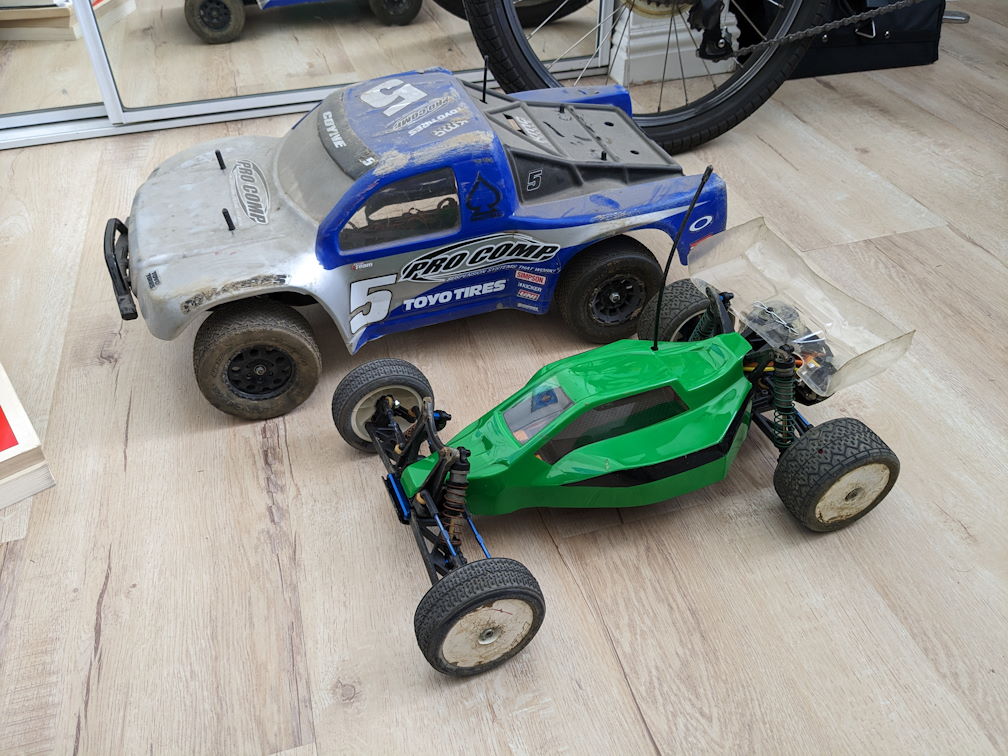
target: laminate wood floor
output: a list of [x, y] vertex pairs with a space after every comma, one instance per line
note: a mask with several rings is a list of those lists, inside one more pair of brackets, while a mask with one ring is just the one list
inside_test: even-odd
[[391, 516], [375, 460], [349, 451], [332, 428], [328, 402], [341, 375], [364, 360], [396, 355], [422, 366], [459, 428], [523, 384], [536, 365], [585, 349], [554, 317], [501, 312], [380, 340], [352, 358], [318, 313], [312, 313], [326, 368], [315, 395], [286, 418], [245, 424], [212, 410], [193, 387], [190, 352], [194, 329], [168, 344], [118, 317], [100, 252], [104, 219], [127, 213], [134, 190], [160, 161], [198, 141], [234, 134], [281, 134], [293, 116], [0, 152], [1, 358], [43, 437], [58, 486], [3, 514], [0, 551], [0, 750], [6, 753], [621, 753], [676, 752], [1008, 753], [1008, 391], [1004, 377], [1008, 323], [1008, 94], [1004, 11], [995, 0], [963, 1], [974, 22], [944, 29], [941, 60], [934, 66], [792, 82], [735, 131], [679, 159], [693, 173], [711, 161], [729, 185], [731, 225], [762, 214], [820, 272], [918, 334], [909, 354], [884, 374], [809, 410], [814, 421], [848, 414], [868, 421], [900, 455], [903, 469], [895, 490], [869, 518], [835, 535], [813, 536], [791, 521], [772, 489], [773, 449], [756, 433], [725, 482], [673, 501], [636, 510], [529, 511], [480, 523], [493, 550], [527, 563], [548, 596], [547, 621], [529, 649], [497, 671], [465, 682], [443, 678], [428, 667], [413, 642], [412, 613], [426, 586], [410, 536]]

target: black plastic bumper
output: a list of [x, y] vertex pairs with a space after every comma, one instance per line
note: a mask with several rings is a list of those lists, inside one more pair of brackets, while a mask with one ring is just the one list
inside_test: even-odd
[[116, 218], [110, 218], [106, 225], [104, 237], [104, 255], [117, 303], [121, 316], [125, 320], [137, 319], [138, 313], [131, 292], [128, 280], [128, 230], [124, 223]]

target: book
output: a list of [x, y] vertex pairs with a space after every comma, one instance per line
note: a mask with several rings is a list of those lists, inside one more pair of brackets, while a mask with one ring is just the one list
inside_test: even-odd
[[39, 439], [4, 370], [0, 364], [0, 510], [52, 486], [54, 482]]

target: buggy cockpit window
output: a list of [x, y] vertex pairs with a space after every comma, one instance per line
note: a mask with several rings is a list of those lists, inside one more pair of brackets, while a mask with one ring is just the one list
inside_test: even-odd
[[503, 413], [505, 421], [517, 441], [522, 444], [526, 442], [569, 407], [573, 402], [559, 386], [542, 385], [535, 388], [531, 394], [523, 398]]
[[352, 250], [380, 245], [405, 239], [455, 231], [460, 227], [458, 193], [453, 171], [448, 167], [403, 179], [374, 192], [352, 216], [340, 232], [339, 243], [342, 250]]
[[686, 411], [688, 407], [671, 387], [666, 386], [613, 401], [584, 412], [558, 431], [538, 450], [537, 455], [549, 464], [554, 463], [575, 449], [600, 441], [633, 432], [671, 418]]

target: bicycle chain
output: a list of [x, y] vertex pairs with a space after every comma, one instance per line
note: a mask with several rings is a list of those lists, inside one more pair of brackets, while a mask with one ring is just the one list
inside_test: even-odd
[[856, 24], [921, 2], [924, 0], [899, 0], [897, 2], [867, 11], [786, 35], [767, 40], [733, 51], [730, 57], [738, 57], [751, 54], [762, 50], [817, 36], [845, 26]]

